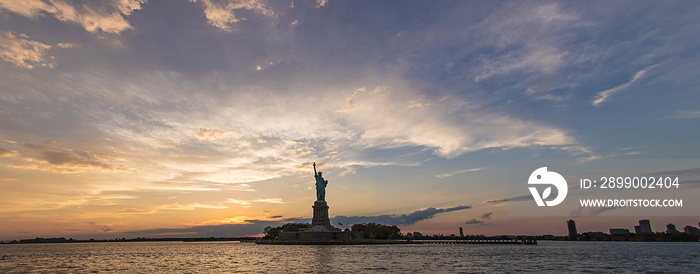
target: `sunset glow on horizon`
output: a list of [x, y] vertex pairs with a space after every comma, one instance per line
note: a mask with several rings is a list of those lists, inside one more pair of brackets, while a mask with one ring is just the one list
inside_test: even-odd
[[[399, 226], [403, 233], [455, 234], [461, 226], [468, 235], [565, 235], [568, 216], [513, 216], [508, 205], [535, 205], [526, 187], [532, 164], [566, 165], [558, 170], [571, 186], [593, 174], [623, 170], [680, 177], [685, 205], [676, 216], [620, 214], [618, 208], [599, 210], [561, 209], [576, 215], [579, 231], [606, 231], [611, 227], [632, 227], [640, 219], [651, 219], [654, 230], [663, 231], [667, 223], [696, 226], [700, 220], [695, 201], [700, 194], [700, 126], [700, 50], [700, 32], [697, 27], [699, 2], [617, 1], [608, 2], [504, 1], [415, 1], [115, 0], [111, 1], [31, 0], [0, 0], [0, 240], [41, 237], [110, 238], [159, 237], [224, 237], [260, 235], [264, 227], [293, 222], [309, 222], [315, 197], [313, 161], [328, 181], [326, 198], [333, 224], [342, 228], [361, 222], [377, 222]], [[576, 188], [569, 197], [586, 197]]]

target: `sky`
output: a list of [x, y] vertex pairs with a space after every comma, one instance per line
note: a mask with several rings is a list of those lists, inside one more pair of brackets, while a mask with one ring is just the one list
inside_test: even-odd
[[[663, 231], [667, 223], [698, 226], [700, 185], [700, 56], [699, 1], [399, 1], [129, 0], [81, 1], [61, 0], [0, 0], [0, 227], [0, 240], [41, 237], [109, 238], [134, 237], [222, 237], [260, 234], [265, 226], [310, 221], [315, 194], [312, 162], [316, 162], [328, 182], [326, 199], [333, 225], [343, 228], [355, 223], [374, 222], [400, 226], [402, 233], [455, 234], [461, 226], [467, 235], [566, 235], [566, 220], [575, 218], [580, 231], [606, 231], [613, 226], [632, 229], [639, 219], [650, 219], [654, 231]], [[564, 176], [570, 186], [567, 203], [554, 214], [541, 214], [527, 188], [529, 173], [544, 165]], [[629, 189], [610, 192], [577, 189], [578, 181], [612, 174], [631, 176], [680, 176], [680, 188], [647, 192]], [[577, 197], [630, 196], [684, 198], [684, 207], [655, 212], [612, 208], [576, 208]]]

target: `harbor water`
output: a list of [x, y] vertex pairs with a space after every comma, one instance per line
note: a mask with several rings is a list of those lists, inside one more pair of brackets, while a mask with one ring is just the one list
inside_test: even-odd
[[700, 273], [700, 243], [584, 242], [564, 242], [540, 241], [538, 245], [374, 245], [348, 246], [307, 246], [257, 245], [253, 243], [225, 242], [147, 242], [113, 243], [11, 244], [0, 245], [0, 256], [6, 255], [6, 260], [0, 260], [0, 273], [97, 273], [101, 272], [142, 273], [242, 273], [254, 272], [275, 273], [357, 273], [380, 272], [413, 273], [434, 272], [441, 273], [527, 272], [654, 272]]

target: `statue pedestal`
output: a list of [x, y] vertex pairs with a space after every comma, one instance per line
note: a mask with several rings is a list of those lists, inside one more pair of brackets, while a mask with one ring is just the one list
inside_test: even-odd
[[313, 215], [311, 227], [301, 229], [297, 232], [280, 232], [279, 239], [283, 241], [298, 241], [308, 243], [313, 243], [335, 241], [344, 241], [354, 239], [362, 239], [364, 235], [360, 232], [354, 234], [350, 232], [343, 232], [342, 230], [331, 225], [328, 210], [329, 208], [326, 202], [315, 202], [313, 206]]
[[329, 215], [328, 210], [329, 208], [326, 202], [315, 202], [313, 206], [312, 205], [313, 211], [312, 226], [315, 226], [320, 225], [328, 228], [331, 229], [333, 228], [330, 223]]

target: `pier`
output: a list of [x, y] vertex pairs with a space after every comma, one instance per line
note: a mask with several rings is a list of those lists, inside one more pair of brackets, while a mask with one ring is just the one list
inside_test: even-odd
[[411, 241], [415, 243], [426, 244], [505, 244], [528, 245], [537, 245], [537, 239], [475, 239], [473, 240], [417, 240]]
[[537, 239], [475, 239], [473, 240], [356, 240], [334, 241], [308, 241], [290, 240], [286, 241], [274, 240], [259, 240], [254, 242], [257, 244], [288, 245], [366, 245], [389, 244], [437, 244], [441, 245], [456, 244], [487, 244], [491, 245], [498, 244], [527, 245], [537, 245]]

